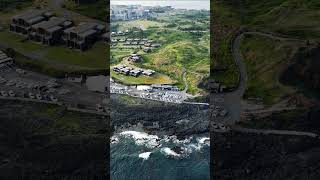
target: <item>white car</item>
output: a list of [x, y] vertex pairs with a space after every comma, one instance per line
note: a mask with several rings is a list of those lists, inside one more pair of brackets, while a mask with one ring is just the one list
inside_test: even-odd
[[51, 95], [50, 98], [51, 101], [56, 102], [58, 101], [58, 99]]
[[5, 97], [9, 96], [8, 95], [6, 91], [0, 91], [1, 96]]
[[36, 98], [39, 100], [42, 100], [42, 98], [41, 94], [36, 94]]
[[17, 70], [16, 68], [16, 72], [20, 74], [24, 74], [27, 73], [23, 70], [18, 68]]
[[9, 96], [14, 97], [15, 97], [15, 94], [13, 90], [11, 90], [8, 92]]
[[97, 104], [96, 106], [96, 110], [99, 112], [103, 112], [104, 110], [104, 108], [100, 105], [102, 104]]
[[29, 98], [34, 99], [35, 99], [35, 98], [34, 94], [30, 92], [28, 95], [29, 95]]

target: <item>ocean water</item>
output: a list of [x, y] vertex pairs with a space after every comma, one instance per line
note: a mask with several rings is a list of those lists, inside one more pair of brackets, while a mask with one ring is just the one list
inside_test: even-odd
[[179, 140], [174, 136], [166, 136], [160, 137], [142, 132], [134, 131], [124, 131], [114, 135], [111, 139], [111, 159], [110, 163], [111, 167], [111, 179], [114, 180], [187, 180], [209, 180], [209, 165], [210, 157], [209, 152], [210, 144], [209, 139], [206, 135], [200, 136], [192, 136], [183, 140]]

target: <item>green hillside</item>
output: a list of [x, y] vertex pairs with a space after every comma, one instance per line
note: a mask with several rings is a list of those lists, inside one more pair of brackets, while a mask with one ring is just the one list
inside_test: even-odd
[[197, 86], [200, 82], [209, 72], [209, 49], [204, 46], [196, 44], [190, 41], [182, 41], [168, 45], [161, 49], [157, 52], [150, 54], [144, 55], [144, 62], [142, 66], [154, 69], [158, 71], [168, 75], [179, 82], [178, 85], [184, 89], [183, 76], [184, 69], [186, 70], [186, 74], [187, 82], [189, 86], [188, 91], [192, 93], [197, 93], [199, 90]]
[[[314, 41], [318, 41], [320, 37], [320, 1], [316, 0], [245, 0], [218, 0], [212, 3], [212, 8], [216, 17], [214, 24], [214, 36], [213, 42], [216, 48], [213, 50], [214, 55], [212, 60], [213, 67], [212, 67], [214, 79], [218, 80], [224, 83], [228, 86], [235, 86], [237, 83], [239, 74], [231, 56], [230, 45], [230, 41], [236, 32], [240, 29], [246, 29], [256, 31], [260, 31], [279, 34], [291, 37]], [[214, 71], [216, 67], [224, 68], [224, 71]]]

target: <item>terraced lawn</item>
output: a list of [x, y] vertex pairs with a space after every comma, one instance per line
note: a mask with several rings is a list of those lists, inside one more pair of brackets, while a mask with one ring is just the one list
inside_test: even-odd
[[138, 77], [128, 76], [120, 74], [118, 74], [115, 72], [111, 70], [111, 76], [117, 80], [120, 81], [125, 84], [130, 85], [140, 85], [159, 84], [173, 84], [176, 82], [170, 78], [170, 77], [160, 73], [156, 73], [151, 76], [146, 76], [142, 75]]

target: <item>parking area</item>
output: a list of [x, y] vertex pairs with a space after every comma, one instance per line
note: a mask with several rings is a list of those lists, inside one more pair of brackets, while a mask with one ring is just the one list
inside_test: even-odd
[[83, 84], [70, 82], [65, 79], [58, 79], [49, 77], [45, 75], [21, 69], [18, 68], [13, 65], [5, 66], [5, 69], [0, 68], [0, 96], [7, 97], [28, 98], [28, 99], [48, 101], [59, 103], [67, 106], [76, 108], [92, 110], [101, 111], [99, 112], [105, 111], [105, 106], [103, 102], [106, 96], [105, 93], [94, 92], [87, 89], [87, 87]]
[[166, 102], [177, 103], [181, 103], [185, 100], [187, 99], [187, 95], [185, 92], [181, 91], [165, 90], [155, 89], [150, 86], [150, 88], [144, 90], [140, 90], [135, 86], [128, 86], [116, 83], [111, 80], [110, 83], [110, 93], [119, 94], [123, 94], [131, 96], [136, 97], [153, 100]]

